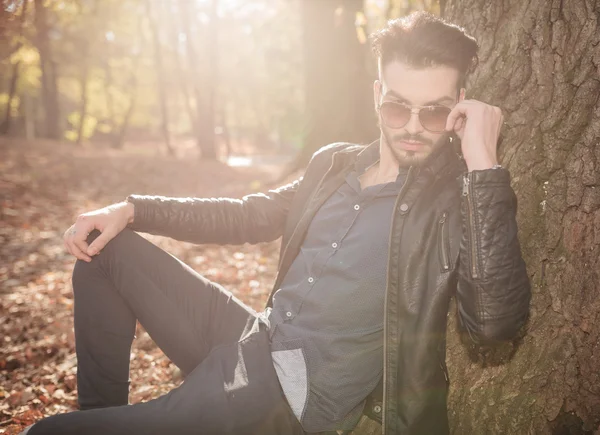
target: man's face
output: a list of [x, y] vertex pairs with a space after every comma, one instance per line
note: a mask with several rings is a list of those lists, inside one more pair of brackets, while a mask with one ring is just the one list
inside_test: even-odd
[[[375, 82], [374, 89], [376, 107], [387, 101], [401, 103], [408, 106], [444, 106], [450, 109], [460, 100], [464, 99], [464, 89], [460, 93], [460, 98], [457, 94], [459, 73], [455, 68], [439, 66], [416, 69], [405, 63], [398, 61], [391, 61], [381, 69], [381, 79]], [[387, 147], [400, 166], [406, 167], [420, 164], [435, 150], [446, 143], [448, 136], [447, 132], [434, 133], [423, 128], [415, 109], [409, 119], [404, 127], [396, 128], [391, 128], [385, 125], [380, 116], [379, 120], [382, 136], [383, 146]]]

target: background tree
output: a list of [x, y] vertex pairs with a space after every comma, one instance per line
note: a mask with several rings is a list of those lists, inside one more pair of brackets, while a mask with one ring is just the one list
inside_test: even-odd
[[44, 129], [42, 135], [50, 139], [61, 139], [60, 111], [58, 81], [58, 66], [53, 56], [53, 48], [51, 34], [52, 28], [50, 18], [51, 13], [43, 0], [35, 0], [35, 18], [36, 36], [35, 41], [39, 55], [39, 62], [42, 75], [41, 79], [42, 83], [42, 101], [44, 109]]
[[158, 94], [161, 117], [161, 130], [164, 141], [170, 155], [174, 155], [174, 151], [171, 143], [169, 127], [169, 121], [168, 98], [165, 73], [165, 69], [163, 65], [163, 49], [161, 43], [161, 35], [160, 28], [157, 23], [156, 12], [153, 8], [153, 4], [150, 0], [146, 0], [145, 3], [149, 26], [152, 37], [154, 64], [156, 72], [156, 77]]
[[324, 0], [302, 2], [302, 17], [305, 91], [306, 129], [303, 150], [296, 164], [305, 165], [316, 150], [327, 144], [340, 141], [367, 143], [377, 137], [376, 123], [373, 110], [372, 91], [369, 85], [371, 77], [368, 70], [369, 48], [365, 41], [360, 41], [357, 34], [357, 15], [363, 11], [363, 0]]
[[[0, 124], [0, 134], [7, 134], [10, 130], [14, 102], [16, 95], [17, 87], [22, 59], [18, 59], [13, 62], [9, 80], [7, 101], [5, 110], [4, 119]], [[3, 55], [6, 56], [12, 56], [18, 52], [23, 45], [25, 20], [27, 16], [28, 8], [28, 2], [22, 2], [21, 10], [17, 25], [12, 27], [16, 27], [15, 36], [9, 38], [4, 34], [0, 35], [0, 39], [7, 40], [13, 40], [14, 42]], [[2, 21], [1, 23], [10, 22], [8, 18]], [[5, 10], [3, 14], [8, 14]], [[2, 16], [0, 20], [6, 17]]]
[[235, 153], [294, 152], [302, 146], [301, 127], [303, 123], [302, 72], [299, 29], [299, 0], [272, 0], [195, 2], [174, 0], [152, 0], [150, 12], [144, 0], [5, 0], [0, 18], [0, 32], [8, 43], [0, 49], [0, 132], [13, 136], [24, 136], [28, 130], [40, 136], [81, 143], [108, 143], [120, 148], [128, 136], [138, 143], [145, 141], [160, 144], [161, 149], [169, 152], [169, 142], [175, 150], [189, 139], [196, 141], [204, 159], [217, 156], [220, 138]]

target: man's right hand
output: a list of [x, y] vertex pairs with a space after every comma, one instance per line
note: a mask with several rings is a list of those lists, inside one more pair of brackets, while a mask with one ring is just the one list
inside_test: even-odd
[[[65, 248], [73, 255], [77, 258], [90, 263], [92, 256], [97, 255], [104, 246], [124, 229], [128, 223], [133, 222], [134, 212], [134, 204], [127, 202], [120, 202], [94, 211], [81, 214], [73, 225], [65, 232], [63, 237]], [[86, 240], [90, 232], [96, 229], [102, 233], [88, 246]]]

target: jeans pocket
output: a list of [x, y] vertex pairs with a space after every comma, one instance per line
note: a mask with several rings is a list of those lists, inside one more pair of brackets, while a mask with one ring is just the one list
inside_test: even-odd
[[289, 405], [297, 419], [301, 421], [305, 411], [308, 400], [309, 390], [309, 375], [307, 362], [301, 339], [294, 339], [273, 344], [271, 354], [274, 367], [282, 389]]

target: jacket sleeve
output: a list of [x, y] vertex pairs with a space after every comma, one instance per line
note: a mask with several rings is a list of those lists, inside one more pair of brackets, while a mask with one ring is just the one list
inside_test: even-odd
[[474, 342], [481, 344], [491, 344], [495, 342], [509, 340], [515, 337], [528, 318], [531, 295], [530, 284], [517, 235], [516, 211], [517, 207], [517, 198], [510, 185], [510, 173], [502, 168], [468, 172], [459, 178], [462, 191], [461, 203], [462, 233], [460, 246], [457, 291], [457, 302], [460, 321]]
[[282, 234], [290, 205], [302, 178], [293, 182], [268, 192], [248, 195], [241, 199], [221, 198], [174, 198], [158, 196], [130, 195], [128, 201], [134, 203], [134, 222], [127, 226], [134, 230], [173, 238], [178, 240], [195, 243], [237, 244], [266, 242], [279, 238]]

